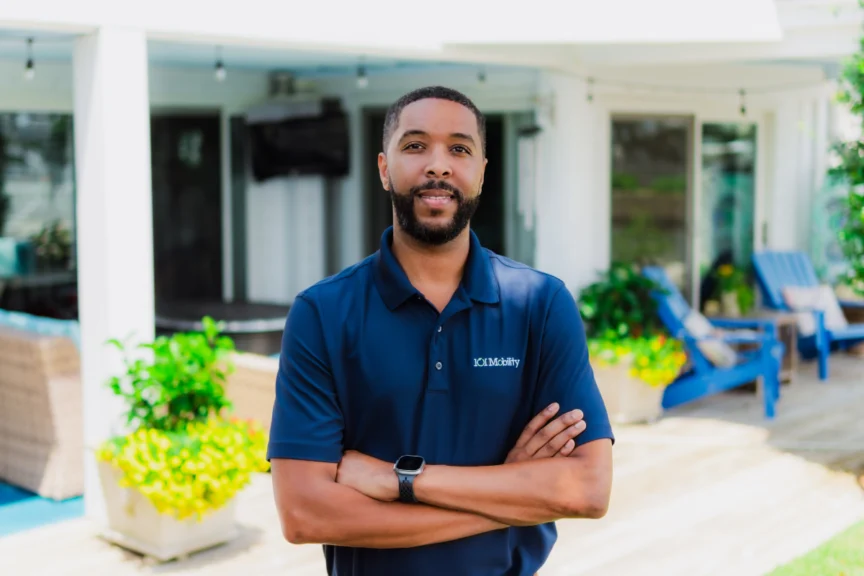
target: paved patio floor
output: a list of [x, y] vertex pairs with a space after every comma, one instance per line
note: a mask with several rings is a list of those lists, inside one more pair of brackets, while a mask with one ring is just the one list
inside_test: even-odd
[[[612, 504], [608, 515], [600, 521], [578, 520], [559, 522], [559, 541], [541, 576], [687, 575], [759, 576], [813, 547], [864, 516], [864, 495], [851, 472], [864, 466], [864, 360], [837, 355], [831, 361], [832, 377], [826, 384], [816, 381], [814, 365], [803, 365], [794, 384], [784, 386], [778, 416], [772, 423], [762, 419], [760, 399], [751, 392], [728, 393], [667, 413], [661, 421], [650, 425], [618, 427]], [[116, 576], [145, 574], [322, 576], [325, 572], [320, 546], [294, 546], [282, 541], [272, 501], [269, 475], [257, 479], [241, 497], [239, 520], [243, 526], [242, 536], [231, 544], [197, 554], [188, 560], [149, 567], [136, 555], [106, 543], [95, 536], [96, 528], [83, 518], [0, 538], [0, 574], [13, 576], [46, 575]]]

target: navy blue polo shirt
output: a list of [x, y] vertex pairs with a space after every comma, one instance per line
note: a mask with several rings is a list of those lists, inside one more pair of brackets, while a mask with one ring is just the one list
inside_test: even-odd
[[[391, 251], [392, 227], [383, 234], [379, 252], [300, 293], [288, 314], [277, 380], [268, 458], [301, 459], [337, 463], [345, 450], [353, 449], [391, 463], [404, 454], [421, 454], [429, 464], [472, 466], [501, 464], [530, 419], [553, 401], [560, 403], [560, 414], [575, 408], [583, 409], [587, 428], [577, 439], [579, 444], [614, 436], [589, 362], [583, 325], [573, 297], [560, 280], [484, 249], [473, 232], [463, 282], [441, 314], [412, 285]], [[530, 527], [512, 527], [454, 541], [408, 549], [370, 549], [323, 546], [329, 573], [333, 576], [441, 576], [533, 576], [545, 561], [557, 537], [554, 523]]]

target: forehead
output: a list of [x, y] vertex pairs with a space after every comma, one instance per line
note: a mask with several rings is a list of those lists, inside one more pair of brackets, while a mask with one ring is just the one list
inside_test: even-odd
[[448, 100], [432, 98], [426, 98], [412, 103], [404, 107], [400, 115], [396, 133], [397, 138], [403, 133], [410, 130], [421, 130], [433, 136], [446, 136], [455, 133], [469, 134], [479, 139], [479, 133], [477, 120], [473, 112], [464, 105]]

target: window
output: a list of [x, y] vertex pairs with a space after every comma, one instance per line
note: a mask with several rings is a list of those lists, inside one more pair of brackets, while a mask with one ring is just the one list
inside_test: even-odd
[[0, 307], [53, 317], [77, 317], [74, 302], [75, 281], [75, 202], [74, 143], [71, 114], [21, 113], [0, 113]]

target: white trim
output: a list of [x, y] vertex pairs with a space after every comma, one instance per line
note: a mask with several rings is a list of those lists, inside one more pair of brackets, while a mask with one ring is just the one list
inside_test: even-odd
[[699, 287], [701, 278], [699, 261], [702, 247], [700, 228], [703, 200], [703, 185], [702, 138], [703, 129], [706, 119], [698, 115], [693, 117], [690, 148], [691, 158], [691, 190], [689, 222], [687, 233], [690, 239], [688, 248], [690, 252], [690, 304], [694, 309], [698, 309], [699, 295]]
[[754, 210], [754, 226], [753, 251], [760, 251], [768, 246], [768, 232], [771, 196], [770, 191], [772, 187], [772, 170], [774, 163], [773, 125], [770, 114], [760, 114], [757, 118], [756, 125], [757, 133], [756, 146], [755, 187]]
[[220, 111], [220, 135], [221, 193], [222, 240], [223, 300], [229, 302], [234, 300], [234, 291], [233, 248], [234, 238], [232, 212], [232, 199], [231, 142], [230, 117], [223, 107]]

